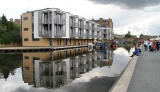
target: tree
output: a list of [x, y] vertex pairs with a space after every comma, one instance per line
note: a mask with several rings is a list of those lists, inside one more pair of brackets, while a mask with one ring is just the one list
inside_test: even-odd
[[141, 38], [145, 35], [141, 34], [140, 37]]
[[125, 38], [131, 38], [132, 36], [130, 31], [129, 30], [127, 34], [125, 34]]
[[4, 14], [1, 18], [0, 16], [0, 44], [8, 44], [12, 42], [20, 43], [20, 25], [18, 25], [13, 23], [13, 19], [9, 19], [11, 20], [9, 22]]

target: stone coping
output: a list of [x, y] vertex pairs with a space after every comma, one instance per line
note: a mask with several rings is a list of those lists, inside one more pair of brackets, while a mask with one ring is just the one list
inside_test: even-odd
[[137, 60], [139, 56], [134, 56], [130, 61], [126, 68], [121, 76], [115, 84], [111, 89], [109, 92], [127, 92], [130, 82], [132, 78], [132, 76], [134, 72], [137, 61]]

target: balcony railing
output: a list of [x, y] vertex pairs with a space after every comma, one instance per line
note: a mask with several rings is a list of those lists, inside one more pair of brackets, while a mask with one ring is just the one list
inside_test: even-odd
[[57, 37], [62, 37], [63, 35], [63, 31], [61, 30], [58, 30], [54, 31], [54, 36]]
[[86, 29], [89, 30], [91, 29], [90, 26], [86, 24]]
[[94, 38], [96, 37], [95, 33], [92, 33], [91, 37], [92, 35], [92, 38]]
[[96, 30], [95, 26], [92, 26], [92, 30]]
[[78, 37], [82, 38], [83, 36], [84, 38], [84, 34], [82, 30], [81, 32], [78, 32]]
[[90, 38], [92, 36], [88, 33], [86, 33], [86, 38]]
[[55, 17], [54, 19], [54, 23], [57, 24], [64, 24], [65, 23], [62, 17]]
[[75, 22], [71, 21], [70, 22], [70, 27], [77, 27], [77, 23], [74, 21]]
[[42, 32], [39, 32], [39, 36], [44, 37], [51, 37], [52, 35], [51, 31], [50, 30], [46, 30]]
[[52, 24], [52, 20], [50, 19], [44, 19], [43, 21], [42, 19], [42, 24]]
[[76, 37], [76, 33], [73, 29], [73, 31], [70, 31], [70, 37]]
[[84, 29], [84, 24], [82, 23], [83, 24], [78, 24], [78, 28]]

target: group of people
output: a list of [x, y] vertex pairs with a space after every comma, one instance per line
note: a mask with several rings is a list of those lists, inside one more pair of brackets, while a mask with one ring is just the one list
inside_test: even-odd
[[160, 42], [156, 40], [155, 41], [151, 41], [147, 40], [148, 41], [144, 41], [144, 45], [145, 51], [150, 51], [151, 52], [155, 51], [159, 51], [160, 47]]
[[[152, 41], [148, 40], [144, 41], [143, 44], [146, 52], [147, 51], [154, 52], [155, 51], [159, 51], [160, 49], [160, 42], [157, 40]], [[132, 56], [129, 57], [133, 57], [134, 55], [139, 56], [141, 52], [141, 51], [140, 47], [141, 43], [140, 41], [135, 48], [135, 51], [134, 51]]]

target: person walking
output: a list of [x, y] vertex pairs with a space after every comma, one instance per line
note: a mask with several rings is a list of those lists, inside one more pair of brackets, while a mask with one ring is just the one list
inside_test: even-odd
[[156, 44], [157, 48], [157, 51], [159, 51], [159, 44], [158, 40]]
[[154, 51], [157, 51], [157, 46], [155, 42], [154, 45]]
[[145, 51], [147, 51], [149, 47], [149, 41], [147, 40], [146, 41], [145, 40], [143, 44], [144, 44]]
[[149, 47], [149, 51], [152, 52], [153, 52], [153, 44], [150, 40]]

